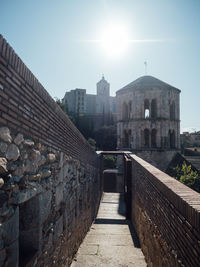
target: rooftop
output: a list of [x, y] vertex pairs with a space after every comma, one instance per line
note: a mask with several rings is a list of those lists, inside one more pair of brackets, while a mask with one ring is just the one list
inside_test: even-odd
[[153, 88], [170, 89], [174, 89], [180, 91], [179, 89], [172, 86], [152, 76], [143, 76], [130, 83], [124, 87], [117, 91], [117, 93], [120, 93], [137, 89], [148, 89]]

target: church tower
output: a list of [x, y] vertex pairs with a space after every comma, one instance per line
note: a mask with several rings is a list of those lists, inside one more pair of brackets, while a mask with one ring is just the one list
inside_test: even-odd
[[108, 114], [110, 113], [110, 85], [105, 79], [103, 75], [102, 78], [97, 84], [97, 95], [96, 99], [97, 99], [96, 103], [97, 105], [96, 110], [97, 114], [103, 114], [101, 113]]

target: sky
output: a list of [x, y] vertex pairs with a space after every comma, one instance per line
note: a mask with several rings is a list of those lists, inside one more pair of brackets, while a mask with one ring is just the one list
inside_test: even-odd
[[[195, 131], [200, 130], [200, 19], [200, 0], [0, 0], [0, 32], [30, 69], [52, 97], [63, 98], [66, 91], [78, 88], [87, 89], [87, 93], [96, 94], [96, 84], [103, 75], [110, 84], [111, 95], [115, 95], [116, 91], [141, 76], [145, 75], [145, 69], [144, 62], [147, 61], [147, 74], [162, 80], [181, 90], [181, 131]], [[114, 36], [111, 42], [107, 42], [108, 35], [112, 35], [112, 29], [121, 31], [121, 36]], [[124, 47], [115, 46], [117, 50], [114, 55], [109, 46], [113, 42]], [[122, 38], [128, 42], [123, 46]]]

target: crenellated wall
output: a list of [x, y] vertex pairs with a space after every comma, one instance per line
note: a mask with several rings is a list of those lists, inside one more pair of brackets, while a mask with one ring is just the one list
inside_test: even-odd
[[0, 266], [68, 266], [72, 258], [89, 228], [96, 214], [100, 198], [100, 180], [97, 154], [92, 149], [85, 139], [46, 91], [5, 40], [0, 35]]
[[135, 155], [131, 155], [132, 167], [132, 205], [131, 209], [132, 217], [132, 222], [138, 235], [143, 253], [144, 253], [148, 266], [163, 266], [167, 267], [176, 266], [199, 266], [200, 262], [200, 194], [194, 191], [156, 168]]

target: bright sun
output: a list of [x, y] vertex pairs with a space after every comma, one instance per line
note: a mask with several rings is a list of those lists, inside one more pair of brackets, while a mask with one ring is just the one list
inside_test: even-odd
[[108, 26], [102, 33], [100, 41], [105, 51], [109, 56], [114, 57], [118, 57], [122, 55], [127, 50], [128, 46], [129, 35], [127, 29], [122, 25], [116, 24], [112, 24]]

